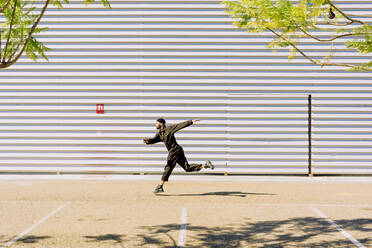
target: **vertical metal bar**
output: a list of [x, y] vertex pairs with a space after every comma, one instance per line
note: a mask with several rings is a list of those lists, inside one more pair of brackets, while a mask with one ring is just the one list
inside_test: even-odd
[[310, 93], [308, 96], [308, 176], [312, 176], [312, 146], [311, 142], [312, 136], [311, 138], [312, 126], [311, 122], [312, 120], [312, 97]]

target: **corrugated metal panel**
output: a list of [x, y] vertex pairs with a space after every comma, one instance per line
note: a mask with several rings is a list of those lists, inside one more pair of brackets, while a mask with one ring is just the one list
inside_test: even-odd
[[372, 167], [372, 97], [360, 95], [358, 97], [354, 97], [343, 96], [339, 97], [335, 96], [318, 96], [313, 99], [313, 142], [314, 146], [313, 151], [313, 169], [314, 173], [371, 173]]
[[307, 173], [308, 157], [308, 100], [307, 95], [293, 94], [289, 95], [281, 94], [229, 94], [228, 99], [228, 164], [230, 173], [237, 172], [270, 173], [299, 173], [303, 174]]
[[[42, 61], [36, 63], [23, 56], [15, 66], [0, 71], [0, 170], [70, 170], [139, 171], [148, 172], [161, 171], [166, 159], [166, 148], [161, 144], [145, 147], [141, 138], [155, 135], [154, 120], [162, 115], [170, 124], [192, 118], [202, 118], [201, 122], [178, 133], [179, 143], [183, 145], [190, 162], [213, 160], [217, 166], [217, 172], [288, 173], [306, 173], [306, 95], [310, 93], [314, 96], [314, 173], [366, 173], [372, 171], [372, 164], [370, 155], [372, 118], [368, 118], [372, 95], [372, 73], [346, 72], [337, 67], [322, 68], [312, 65], [301, 57], [287, 63], [287, 51], [278, 49], [275, 54], [264, 47], [271, 38], [270, 33], [254, 34], [235, 29], [219, 1], [174, 0], [150, 1], [110, 1], [113, 9], [104, 9], [100, 3], [85, 6], [81, 1], [73, 1], [63, 10], [52, 7], [48, 9], [39, 27], [47, 26], [51, 29], [37, 36], [54, 51], [48, 52], [50, 63]], [[363, 55], [344, 49], [341, 41], [333, 42], [336, 49], [335, 61], [365, 62], [372, 59], [372, 55]], [[347, 1], [336, 1], [348, 13], [356, 14], [370, 13], [372, 5], [370, 0]], [[306, 38], [302, 49], [316, 56], [325, 55], [328, 47]], [[95, 108], [97, 103], [105, 103], [105, 115], [96, 115]], [[362, 18], [371, 23], [372, 18]]]

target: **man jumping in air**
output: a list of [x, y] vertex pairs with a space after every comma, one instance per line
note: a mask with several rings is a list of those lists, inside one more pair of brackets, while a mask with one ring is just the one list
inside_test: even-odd
[[193, 163], [189, 164], [185, 156], [183, 149], [176, 141], [174, 134], [181, 129], [191, 125], [196, 122], [200, 119], [189, 120], [175, 124], [165, 126], [166, 121], [160, 117], [156, 122], [156, 128], [159, 130], [153, 138], [144, 138], [143, 141], [146, 144], [153, 144], [162, 141], [164, 142], [169, 153], [168, 154], [167, 163], [164, 169], [160, 184], [155, 188], [154, 193], [164, 192], [163, 185], [168, 179], [173, 170], [177, 163], [187, 172], [199, 171], [203, 168], [209, 168], [214, 169], [214, 165], [208, 159], [205, 164]]

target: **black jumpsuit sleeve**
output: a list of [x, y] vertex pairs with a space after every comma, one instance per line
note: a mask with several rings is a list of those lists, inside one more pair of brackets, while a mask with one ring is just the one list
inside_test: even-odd
[[153, 144], [161, 141], [159, 134], [160, 133], [156, 133], [156, 135], [152, 138], [149, 139], [147, 144]]
[[171, 131], [174, 133], [184, 128], [193, 124], [193, 121], [191, 120], [186, 120], [188, 121], [184, 121], [177, 124], [172, 125], [171, 127]]

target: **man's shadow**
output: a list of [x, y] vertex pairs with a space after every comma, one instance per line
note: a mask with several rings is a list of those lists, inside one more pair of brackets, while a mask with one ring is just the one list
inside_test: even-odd
[[221, 192], [212, 192], [204, 193], [186, 194], [157, 194], [157, 196], [230, 196], [245, 197], [248, 195], [275, 195], [277, 194], [269, 193], [258, 193], [250, 192], [232, 191], [223, 191]]

